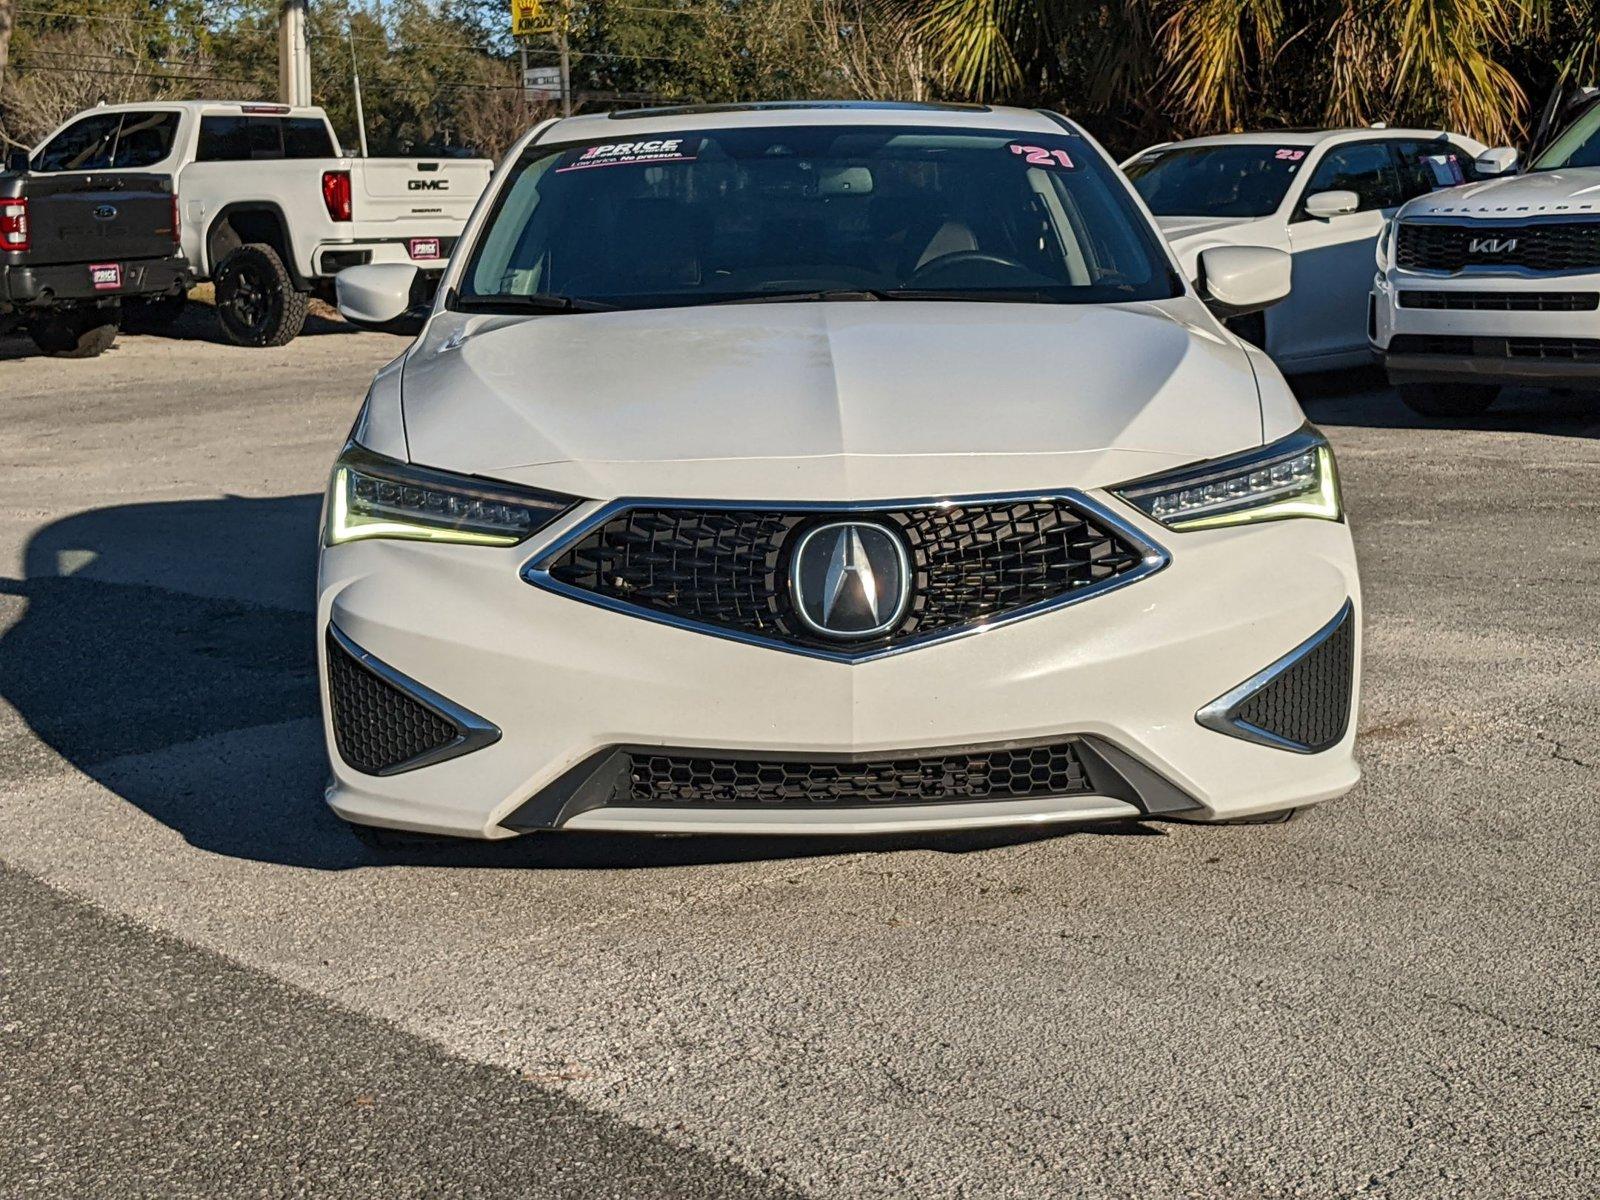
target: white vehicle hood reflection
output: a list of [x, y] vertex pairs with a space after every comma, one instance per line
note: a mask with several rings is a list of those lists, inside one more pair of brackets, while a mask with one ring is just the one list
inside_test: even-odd
[[1465, 217], [1471, 219], [1513, 220], [1538, 216], [1591, 217], [1600, 211], [1600, 168], [1561, 168], [1496, 179], [1437, 191], [1411, 201], [1400, 212], [1399, 217]]
[[596, 497], [657, 495], [707, 498], [864, 499], [1099, 486], [1261, 443], [1262, 420], [1255, 377], [1242, 351], [1174, 315], [1198, 308], [1186, 298], [1163, 305], [1096, 306], [888, 301], [742, 305], [524, 317], [441, 314], [409, 357], [403, 384], [405, 427], [412, 461]]

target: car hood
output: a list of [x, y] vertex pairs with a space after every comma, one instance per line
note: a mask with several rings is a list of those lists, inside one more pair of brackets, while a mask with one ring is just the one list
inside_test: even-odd
[[1565, 168], [1505, 177], [1437, 191], [1411, 201], [1399, 213], [1400, 218], [1431, 216], [1458, 216], [1473, 219], [1515, 219], [1548, 214], [1569, 216], [1600, 212], [1600, 168]]
[[407, 445], [413, 461], [591, 496], [646, 495], [708, 498], [877, 499], [1106, 484], [1261, 443], [1262, 418], [1254, 374], [1245, 353], [1207, 328], [1197, 301], [1185, 298], [1160, 305], [1095, 306], [880, 302], [760, 304], [524, 317], [440, 314], [409, 355], [402, 386]]

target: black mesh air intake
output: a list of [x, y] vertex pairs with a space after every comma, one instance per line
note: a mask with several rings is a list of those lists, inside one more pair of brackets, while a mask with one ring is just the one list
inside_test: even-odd
[[330, 632], [326, 640], [329, 707], [339, 756], [353, 769], [370, 775], [390, 773], [417, 759], [434, 756], [462, 738], [464, 732], [450, 721], [379, 676], [348, 652]]
[[1091, 787], [1073, 743], [1064, 742], [1050, 745], [853, 761], [823, 761], [704, 757], [679, 753], [631, 751], [608, 800], [612, 804], [655, 804], [731, 806], [835, 807], [1011, 799], [1088, 793]]
[[[586, 592], [695, 623], [805, 646], [834, 646], [795, 619], [787, 582], [791, 551], [807, 528], [853, 514], [824, 512], [640, 507], [617, 513], [556, 558], [548, 567], [552, 579]], [[896, 532], [906, 544], [911, 568], [911, 600], [899, 625], [874, 641], [853, 643], [851, 650], [868, 650], [978, 623], [1096, 587], [1142, 567], [1142, 550], [1096, 515], [1060, 498], [911, 508], [864, 514]]]
[[1328, 749], [1344, 738], [1350, 714], [1354, 666], [1354, 621], [1348, 608], [1337, 626], [1312, 649], [1230, 710], [1229, 719], [1265, 732], [1312, 752]]

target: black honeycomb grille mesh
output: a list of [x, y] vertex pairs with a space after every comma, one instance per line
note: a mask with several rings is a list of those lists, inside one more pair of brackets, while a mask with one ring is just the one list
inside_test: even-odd
[[367, 774], [379, 774], [451, 744], [461, 734], [455, 725], [386, 682], [357, 661], [330, 635], [327, 639], [328, 683], [331, 718], [339, 754], [350, 767]]
[[1229, 716], [1315, 752], [1329, 748], [1343, 739], [1349, 719], [1353, 684], [1354, 654], [1353, 620], [1347, 614], [1339, 626], [1302, 660], [1277, 676], [1266, 686], [1233, 709]]
[[1431, 224], [1400, 222], [1396, 244], [1396, 262], [1401, 268], [1455, 272], [1471, 265], [1517, 267], [1540, 271], [1553, 271], [1600, 267], [1600, 222], [1580, 221], [1552, 221], [1515, 226]]
[[805, 645], [826, 645], [794, 615], [788, 593], [789, 550], [805, 527], [847, 516], [883, 522], [905, 538], [913, 573], [911, 601], [902, 623], [876, 642], [852, 643], [852, 648], [868, 649], [981, 621], [1101, 583], [1138, 567], [1143, 560], [1139, 548], [1062, 499], [918, 508], [863, 514], [676, 508], [632, 508], [597, 527], [548, 567], [551, 577], [566, 585], [690, 621]]
[[1047, 745], [950, 753], [846, 763], [740, 759], [632, 751], [608, 801], [613, 804], [658, 804], [728, 806], [851, 806], [1011, 799], [1087, 793], [1091, 788], [1072, 742]]

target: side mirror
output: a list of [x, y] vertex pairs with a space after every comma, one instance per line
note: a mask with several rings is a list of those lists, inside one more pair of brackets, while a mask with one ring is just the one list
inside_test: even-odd
[[1488, 177], [1506, 175], [1515, 171], [1519, 161], [1519, 153], [1514, 147], [1498, 147], [1485, 151], [1474, 160], [1474, 167], [1477, 174]]
[[1292, 260], [1289, 254], [1272, 248], [1244, 246], [1220, 246], [1201, 251], [1198, 257], [1197, 288], [1201, 297], [1214, 314], [1225, 319], [1244, 315], [1267, 308], [1284, 299], [1290, 292], [1292, 277]]
[[1349, 214], [1358, 211], [1360, 206], [1360, 199], [1356, 192], [1340, 189], [1314, 193], [1305, 199], [1304, 208], [1307, 214], [1314, 218], [1326, 220], [1336, 216]]
[[4, 169], [8, 172], [25, 173], [30, 170], [30, 157], [27, 150], [14, 148], [6, 152]]
[[408, 264], [389, 263], [354, 266], [338, 272], [335, 278], [337, 305], [340, 314], [354, 324], [368, 328], [386, 327], [406, 316], [413, 306], [412, 294], [418, 273], [417, 268]]

